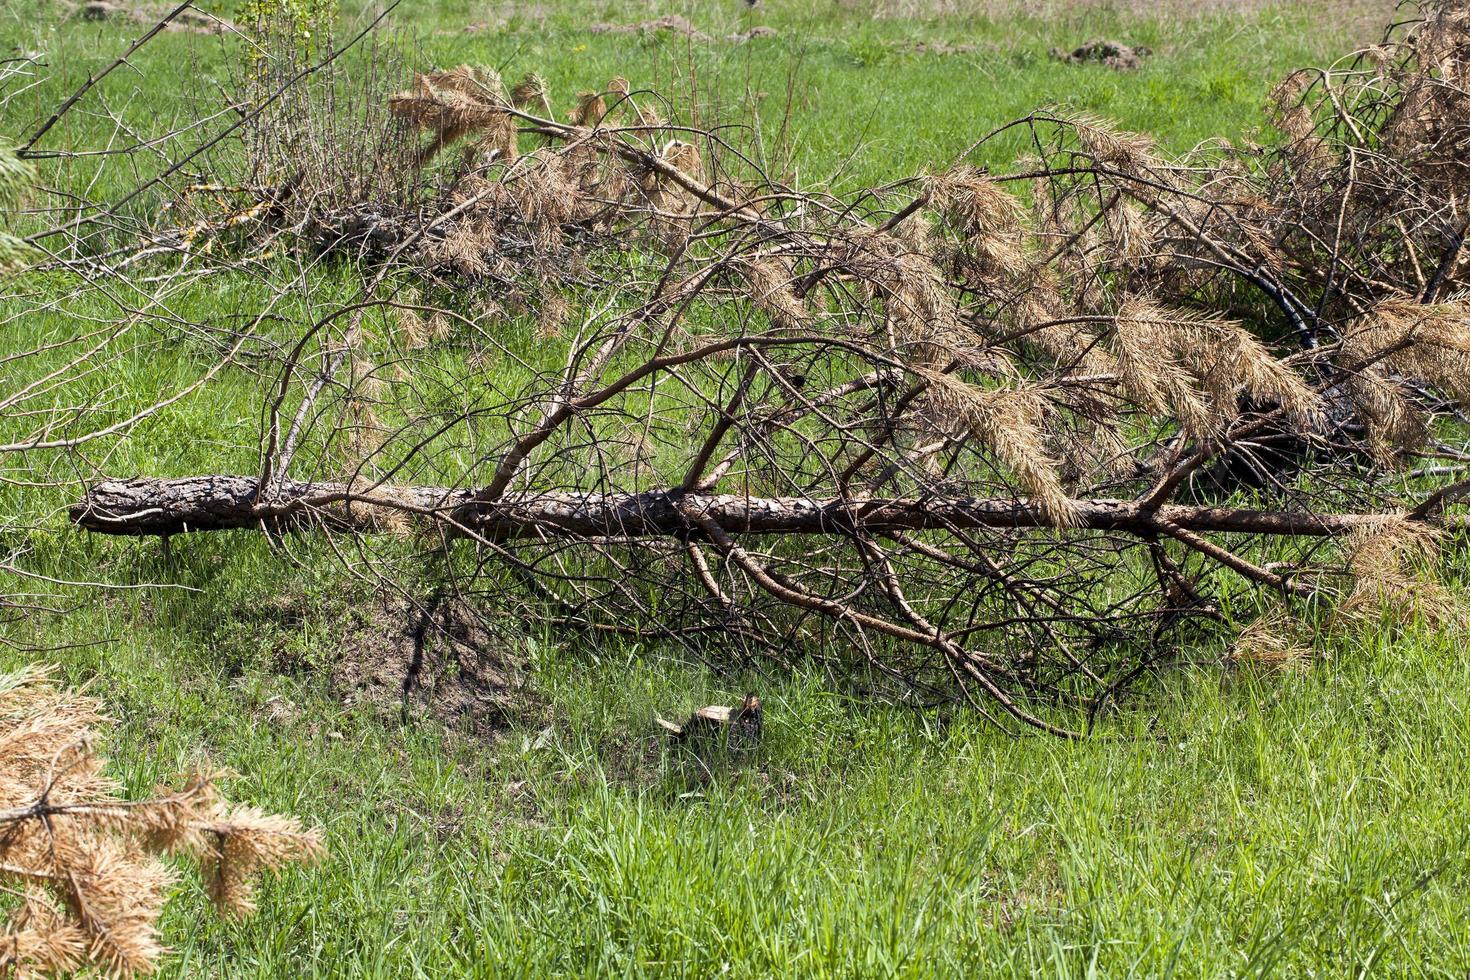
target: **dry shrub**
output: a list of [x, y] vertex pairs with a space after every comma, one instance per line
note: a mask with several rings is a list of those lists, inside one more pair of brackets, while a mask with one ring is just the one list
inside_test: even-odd
[[[294, 81], [311, 64], [311, 54], [301, 48], [292, 25], [269, 18], [255, 27], [254, 58], [236, 84], [250, 104], [263, 104], [275, 97], [242, 131], [245, 154], [242, 173], [225, 184], [247, 192], [240, 206], [267, 205], [261, 220], [266, 228], [309, 232], [315, 225], [337, 228], [336, 211], [373, 208], [383, 220], [401, 215], [428, 190], [412, 128], [395, 117], [387, 96], [401, 83], [408, 57], [399, 39], [374, 35], [363, 48], [333, 62], [328, 71], [313, 71]], [[207, 209], [197, 213], [204, 220], [215, 218]]]
[[1075, 522], [1075, 505], [1068, 494], [1058, 471], [1058, 464], [1048, 453], [1045, 431], [1048, 407], [1040, 392], [1024, 386], [986, 390], [966, 383], [956, 375], [934, 370], [919, 369], [920, 376], [930, 383], [929, 398], [937, 427], [948, 430], [950, 434], [971, 436], [993, 452], [998, 462], [1017, 477], [1036, 504], [1054, 525], [1065, 527]]
[[1146, 299], [1131, 299], [1119, 310], [1109, 340], [1121, 381], [1142, 404], [1161, 414], [1170, 413], [1192, 434], [1206, 438], [1219, 432], [1239, 415], [1239, 395], [1279, 405], [1298, 424], [1308, 428], [1322, 401], [1302, 377], [1287, 368], [1267, 347], [1238, 324], [1213, 315], [1166, 309]]
[[980, 283], [1005, 283], [1027, 269], [1026, 238], [1023, 226], [1024, 211], [1018, 198], [975, 168], [962, 167], [930, 178], [928, 189], [929, 198], [947, 228], [960, 238], [966, 247], [957, 251], [968, 260], [961, 265], [963, 271]]
[[289, 863], [319, 860], [325, 853], [318, 831], [304, 830], [296, 819], [271, 815], [250, 807], [233, 807], [218, 793], [218, 773], [200, 769], [145, 800], [125, 800], [94, 747], [105, 718], [97, 699], [57, 686], [44, 669], [29, 668], [0, 677], [0, 881], [20, 899], [0, 932], [0, 973], [22, 975], [67, 973], [91, 967], [118, 976], [153, 972], [165, 952], [158, 939], [158, 921], [178, 874], [163, 856], [185, 856], [197, 859], [211, 901], [222, 914], [245, 915], [255, 910], [256, 881], [261, 872], [276, 872]]
[[[1470, 186], [1470, 166], [1459, 147], [1470, 118], [1470, 95], [1465, 84], [1470, 62], [1470, 15], [1461, 4], [1432, 0], [1383, 43], [1364, 50], [1332, 68], [1298, 72], [1286, 80], [1275, 92], [1276, 119], [1288, 140], [1269, 167], [1268, 198], [1277, 210], [1276, 236], [1286, 257], [1310, 272], [1327, 273], [1334, 255], [1362, 279], [1336, 284], [1327, 296], [1333, 320], [1341, 321], [1399, 295], [1430, 304], [1463, 288], [1466, 191]], [[1361, 302], [1365, 291], [1374, 302]]]
[[497, 73], [490, 69], [462, 65], [449, 71], [415, 75], [413, 88], [390, 97], [388, 107], [394, 115], [432, 133], [434, 138], [418, 153], [418, 162], [426, 164], [446, 148], [473, 132], [477, 137], [470, 162], [513, 162], [518, 156], [516, 123], [506, 111], [512, 101]]
[[519, 82], [511, 89], [510, 96], [511, 102], [516, 108], [527, 109], [538, 109], [548, 118], [554, 117], [550, 99], [549, 86], [543, 77], [533, 72], [527, 72]]
[[753, 305], [767, 315], [773, 327], [795, 333], [802, 330], [811, 315], [793, 290], [794, 276], [789, 264], [781, 256], [753, 256], [741, 262], [739, 268], [747, 287], [747, 295]]
[[1401, 376], [1430, 382], [1463, 406], [1470, 408], [1470, 303], [1462, 298], [1449, 302], [1429, 304], [1398, 296], [1384, 299], [1361, 319], [1348, 327], [1344, 338], [1347, 351], [1365, 362], [1375, 363]]
[[1436, 304], [1419, 303], [1402, 296], [1391, 296], [1348, 325], [1342, 342], [1348, 359], [1360, 366], [1344, 386], [1366, 428], [1371, 451], [1378, 459], [1391, 460], [1401, 449], [1421, 447], [1430, 435], [1429, 426], [1413, 386], [1415, 381], [1433, 385], [1462, 408], [1470, 408], [1470, 310], [1462, 300]]
[[[600, 245], [630, 243], [683, 257], [688, 281], [702, 280], [699, 266], [724, 266], [710, 281], [735, 282], [744, 301], [775, 329], [855, 335], [937, 388], [925, 404], [953, 395], [938, 378], [963, 369], [982, 376], [959, 389], [1010, 387], [1018, 377], [1052, 380], [1044, 446], [1074, 482], [1153, 466], [1125, 433], [1139, 428], [1208, 443], [1251, 412], [1275, 413], [1302, 453], [1332, 443], [1386, 462], [1404, 458], [1431, 437], [1432, 391], [1465, 402], [1466, 322], [1457, 300], [1433, 300], [1459, 287], [1459, 260], [1445, 250], [1467, 195], [1451, 140], [1464, 105], [1454, 85], [1464, 71], [1465, 17], [1447, 5], [1429, 5], [1422, 21], [1335, 71], [1293, 75], [1273, 96], [1285, 143], [1264, 153], [1213, 143], [1173, 160], [1147, 135], [1125, 132], [1096, 117], [1037, 113], [1027, 121], [1040, 161], [1020, 161], [1038, 177], [1026, 208], [1012, 178], [964, 166], [917, 181], [922, 205], [891, 225], [850, 205], [811, 193], [805, 203], [747, 206], [744, 200], [797, 196], [761, 173], [735, 176], [728, 158], [706, 159], [683, 129], [663, 125], [625, 77], [583, 93], [559, 123], [544, 79], [531, 72], [508, 91], [494, 71], [469, 66], [415, 75], [412, 86], [386, 100], [392, 115], [432, 134], [414, 163], [427, 164], [455, 141], [474, 140], [443, 189], [409, 198], [419, 213], [379, 250], [440, 277], [495, 282], [512, 304], [537, 307], [542, 335], [553, 336], [570, 300], [558, 291], [574, 271], [596, 264]], [[1054, 504], [1057, 487], [1029, 451], [990, 460]], [[1284, 316], [1314, 358], [1287, 361], [1271, 322]], [[723, 193], [726, 211], [691, 248], [689, 235]], [[1349, 113], [1337, 112], [1333, 86], [1354, 91]], [[521, 157], [516, 129], [547, 144]], [[422, 344], [422, 327], [404, 316], [409, 346]], [[428, 230], [404, 256], [388, 246]], [[1400, 216], [1415, 214], [1407, 248]]]
[[1311, 643], [1300, 640], [1301, 625], [1284, 612], [1278, 611], [1261, 616], [1242, 630], [1227, 656], [1228, 663], [1265, 671], [1303, 670], [1311, 666], [1315, 656]]
[[1403, 624], [1417, 618], [1432, 626], [1443, 627], [1464, 621], [1464, 610], [1458, 600], [1443, 583], [1433, 577], [1432, 562], [1438, 556], [1441, 532], [1420, 522], [1386, 519], [1382, 523], [1365, 529], [1349, 537], [1343, 546], [1353, 583], [1351, 593], [1338, 605], [1338, 612], [1349, 621], [1385, 617]]

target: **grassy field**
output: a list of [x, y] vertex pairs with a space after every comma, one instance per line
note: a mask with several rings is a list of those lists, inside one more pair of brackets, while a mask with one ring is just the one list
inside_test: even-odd
[[[964, 710], [898, 711], [835, 692], [817, 676], [731, 677], [637, 646], [587, 651], [508, 623], [497, 637], [526, 680], [493, 737], [344, 702], [331, 678], [382, 618], [381, 603], [322, 543], [304, 537], [283, 548], [245, 531], [160, 542], [92, 539], [65, 528], [62, 494], [6, 485], [0, 507], [23, 517], [6, 549], [27, 549], [23, 570], [52, 578], [172, 587], [78, 591], [28, 577], [5, 589], [43, 593], [67, 611], [6, 626], [8, 643], [33, 647], [104, 698], [118, 723], [110, 749], [116, 774], [140, 794], [202, 753], [234, 771], [233, 797], [322, 824], [333, 856], [322, 868], [292, 871], [266, 889], [259, 917], [241, 924], [200, 917], [197, 889], [175, 902], [166, 925], [169, 975], [192, 976], [1312, 976], [1463, 977], [1470, 973], [1469, 712], [1463, 637], [1419, 627], [1322, 625], [1311, 670], [1268, 673], [1222, 665], [1223, 642], [1204, 645], [1127, 702], [1095, 740], [1009, 739]], [[488, 3], [406, 4], [399, 17], [431, 64], [477, 63], [546, 74], [559, 107], [618, 73], [696, 107], [702, 121], [754, 124], [773, 162], [790, 164], [804, 185], [857, 189], [950, 162], [988, 128], [1051, 102], [1097, 112], [1180, 150], [1209, 137], [1256, 138], [1268, 89], [1292, 67], [1327, 61], [1372, 37], [1391, 10], [1372, 4], [853, 3], [800, 0], [673, 5], [579, 1], [545, 6]], [[170, 475], [251, 469], [257, 452], [259, 380], [240, 371], [152, 419], [105, 452], [43, 461], [55, 470]], [[239, 49], [212, 37], [165, 34], [102, 86], [97, 97], [143, 134], [218, 105], [216, 87], [238, 72]], [[66, 92], [125, 48], [138, 25], [63, 19], [51, 2], [17, 0], [0, 13], [6, 47], [45, 52], [49, 75], [5, 108], [0, 137], [22, 140]], [[756, 688], [767, 704], [767, 736], [754, 759], [698, 760], [669, 749], [651, 722]], [[113, 367], [99, 384], [137, 405], [196, 371], [201, 353], [160, 343]], [[1062, 65], [1046, 54], [1098, 36], [1145, 44], [1156, 52], [1136, 74]], [[84, 309], [33, 316], [11, 304], [0, 355], [73, 328]], [[203, 280], [174, 298], [180, 309], [249, 309], [249, 284]], [[589, 31], [670, 13], [685, 15], [714, 41]], [[79, 111], [48, 145], [98, 146], [117, 134], [94, 106]], [[507, 344], [555, 364], [561, 353], [520, 322], [507, 325]], [[58, 186], [85, 186], [94, 161], [44, 175]], [[723, 39], [760, 23], [778, 32], [740, 45]], [[0, 670], [39, 655], [6, 648]], [[349, 8], [342, 35], [366, 19]], [[324, 279], [326, 297], [349, 287]]]

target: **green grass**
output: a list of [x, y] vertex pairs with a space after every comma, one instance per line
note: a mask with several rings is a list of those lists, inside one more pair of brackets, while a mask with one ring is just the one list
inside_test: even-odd
[[[203, 754], [234, 771], [233, 798], [320, 822], [334, 857], [322, 868], [290, 871], [266, 890], [259, 917], [241, 924], [203, 917], [197, 888], [174, 903], [164, 930], [175, 976], [1178, 976], [1465, 976], [1470, 969], [1467, 659], [1459, 636], [1387, 626], [1323, 629], [1312, 671], [1267, 675], [1218, 667], [1219, 646], [1206, 644], [1129, 699], [1094, 740], [1009, 739], [964, 710], [906, 712], [836, 693], [817, 677], [722, 676], [651, 649], [573, 649], [520, 623], [506, 623], [504, 643], [528, 663], [535, 695], [504, 737], [491, 741], [341, 706], [325, 677], [354, 618], [372, 599], [319, 540], [294, 539], [285, 550], [246, 532], [139, 543], [83, 537], [56, 513], [65, 495], [5, 487], [0, 502], [30, 529], [6, 532], [5, 549], [28, 548], [27, 569], [47, 576], [182, 588], [74, 592], [29, 579], [7, 586], [49, 593], [69, 611], [7, 628], [6, 640], [56, 648], [44, 655], [104, 698], [118, 722], [111, 746], [115, 773], [139, 794]], [[416, 5], [406, 14], [421, 34], [425, 63], [481, 62], [548, 75], [561, 105], [617, 73], [683, 97], [698, 90], [704, 120], [756, 121], [774, 161], [791, 83], [790, 154], [804, 185], [854, 189], [947, 163], [991, 126], [1051, 101], [1101, 113], [1181, 149], [1210, 136], [1251, 139], [1269, 86], [1291, 67], [1335, 57], [1356, 27], [1289, 8], [1143, 20], [1106, 5], [1077, 6], [1052, 19], [1011, 15], [876, 19], [831, 2], [769, 0], [754, 14], [737, 2], [687, 14], [716, 37], [762, 21], [782, 33], [742, 46], [588, 34], [588, 23], [638, 21], [659, 12], [644, 4], [559, 3], [539, 17], [506, 9], [503, 32], [460, 33], [498, 5]], [[46, 464], [173, 475], [253, 466], [261, 380], [239, 371], [150, 421], [108, 452]], [[143, 133], [217, 102], [207, 79], [229, 82], [232, 56], [216, 40], [166, 35], [98, 93]], [[134, 29], [56, 20], [51, 5], [27, 1], [0, 12], [0, 34], [47, 56], [52, 76], [5, 108], [0, 135], [22, 138], [72, 85], [119, 53]], [[669, 749], [651, 722], [755, 687], [767, 703], [768, 736], [753, 757], [700, 760]], [[160, 343], [98, 377], [125, 410], [194, 375], [210, 352]], [[1135, 76], [1057, 65], [1044, 52], [1098, 36], [1145, 42], [1159, 53]], [[23, 349], [109, 311], [88, 301], [14, 320], [0, 352]], [[181, 314], [229, 316], [251, 307], [249, 283], [205, 281], [174, 298]], [[47, 145], [98, 146], [112, 126], [87, 107]], [[505, 339], [518, 353], [560, 361], [518, 321]], [[914, 55], [914, 39], [977, 44], [975, 55]], [[76, 187], [94, 165], [84, 160], [51, 177]], [[326, 304], [351, 284], [316, 283]], [[104, 199], [126, 186], [120, 175], [96, 189]], [[0, 669], [38, 655], [5, 651]]]
[[[140, 791], [206, 748], [215, 762], [239, 771], [236, 796], [321, 821], [335, 856], [323, 869], [292, 872], [266, 891], [263, 915], [247, 924], [198, 923], [199, 894], [182, 897], [169, 919], [179, 975], [632, 975], [838, 976], [1017, 975], [1318, 975], [1461, 976], [1470, 956], [1463, 898], [1470, 876], [1465, 850], [1470, 667], [1452, 638], [1371, 628], [1322, 641], [1333, 659], [1302, 675], [1181, 669], [1126, 707], [1106, 741], [1007, 740], [965, 712], [923, 714], [883, 709], [834, 695], [812, 678], [759, 682], [769, 708], [769, 735], [754, 758], [698, 761], [665, 748], [650, 719], [735, 693], [742, 682], [639, 656], [593, 660], [531, 643], [535, 678], [551, 710], [492, 744], [341, 710], [308, 669], [282, 674], [278, 665], [329, 657], [339, 618], [351, 603], [320, 571], [285, 573], [264, 548], [240, 537], [225, 561], [201, 542], [176, 543], [177, 578], [208, 593], [98, 603], [55, 629], [57, 640], [113, 640], [63, 658], [77, 678], [94, 677], [121, 720], [115, 743], [120, 772]], [[303, 614], [282, 624], [256, 613], [282, 594], [301, 596]]]
[[[909, 20], [869, 18], [860, 5], [811, 0], [768, 0], [753, 12], [740, 3], [691, 6], [579, 2], [528, 7], [539, 14], [515, 14], [515, 4], [404, 4], [396, 21], [413, 41], [423, 66], [468, 62], [493, 66], [509, 79], [533, 70], [547, 77], [556, 109], [568, 109], [579, 90], [601, 90], [615, 74], [668, 96], [682, 121], [758, 126], [770, 163], [790, 162], [804, 186], [857, 188], [948, 165], [991, 128], [1051, 104], [1105, 116], [1124, 127], [1153, 134], [1166, 146], [1181, 150], [1212, 138], [1249, 139], [1261, 129], [1261, 109], [1271, 88], [1293, 69], [1334, 59], [1373, 37], [1387, 11], [1366, 0], [1330, 17], [1312, 5], [1261, 5], [1242, 14], [1187, 15], [1188, 4], [1173, 1], [1157, 18], [1130, 17], [1108, 2], [1063, 3], [1057, 16], [977, 14]], [[235, 92], [244, 70], [237, 43], [166, 33], [136, 57], [137, 73], [116, 73], [97, 89], [110, 108], [141, 131], [157, 133], [165, 122], [219, 109], [219, 91]], [[46, 54], [51, 77], [7, 107], [6, 136], [26, 134], [74, 86], [114, 58], [139, 29], [109, 22], [57, 21], [47, 0], [19, 0], [0, 22], [21, 47]], [[1047, 54], [1102, 36], [1150, 46], [1156, 52], [1136, 74], [1064, 65]], [[716, 41], [701, 45], [665, 31], [650, 35], [591, 34], [591, 25], [637, 23], [669, 10], [682, 11]], [[112, 128], [95, 109], [73, 117], [48, 147], [95, 146]], [[976, 164], [1010, 162], [1021, 145], [1001, 140], [975, 159]], [[779, 34], [738, 45], [721, 39], [758, 23], [773, 27]], [[974, 46], [972, 53], [946, 55], [914, 52], [915, 41]], [[366, 25], [365, 13], [343, 16], [343, 37]], [[463, 34], [464, 24], [503, 23], [502, 29]], [[207, 5], [228, 14], [243, 4]]]

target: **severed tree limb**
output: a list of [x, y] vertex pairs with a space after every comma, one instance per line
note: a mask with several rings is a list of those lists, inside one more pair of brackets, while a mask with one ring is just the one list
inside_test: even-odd
[[[81, 528], [112, 535], [161, 535], [320, 521], [347, 529], [370, 531], [383, 528], [385, 511], [436, 517], [490, 539], [511, 539], [548, 534], [587, 537], [642, 537], [689, 534], [692, 513], [731, 534], [836, 534], [858, 529], [870, 533], [1006, 528], [1054, 528], [1040, 508], [1025, 500], [984, 498], [910, 499], [856, 498], [825, 500], [685, 492], [675, 489], [630, 493], [543, 492], [503, 501], [486, 501], [473, 489], [281, 481], [270, 502], [258, 502], [256, 477], [212, 475], [172, 479], [144, 478], [105, 481], [93, 486], [70, 510], [70, 518]], [[1077, 500], [1075, 528], [1177, 536], [1177, 532], [1266, 534], [1280, 536], [1336, 536], [1379, 525], [1390, 518], [1374, 513], [1330, 513], [1181, 505], [1143, 506], [1133, 500]], [[1439, 525], [1461, 531], [1468, 529], [1466, 517], [1445, 518]]]

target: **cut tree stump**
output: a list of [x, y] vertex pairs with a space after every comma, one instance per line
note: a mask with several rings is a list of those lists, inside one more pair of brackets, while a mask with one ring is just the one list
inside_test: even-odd
[[733, 748], [750, 748], [760, 741], [763, 730], [763, 713], [760, 699], [755, 694], [747, 694], [740, 705], [734, 707], [715, 705], [698, 708], [682, 726], [661, 718], [654, 719], [658, 725], [668, 731], [672, 740], [679, 743], [691, 744], [697, 742], [706, 744], [719, 740]]

